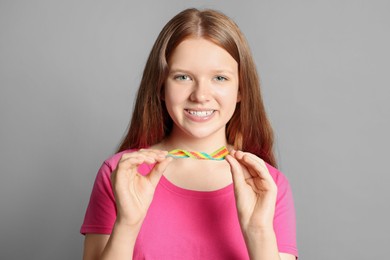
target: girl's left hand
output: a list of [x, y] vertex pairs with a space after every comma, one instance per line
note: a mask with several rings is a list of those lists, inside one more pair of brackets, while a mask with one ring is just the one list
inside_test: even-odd
[[236, 203], [241, 228], [244, 232], [262, 230], [268, 230], [273, 229], [273, 222], [277, 193], [277, 187], [272, 177], [269, 172], [265, 162], [254, 154], [233, 150], [226, 157], [226, 159], [230, 165], [233, 179]]

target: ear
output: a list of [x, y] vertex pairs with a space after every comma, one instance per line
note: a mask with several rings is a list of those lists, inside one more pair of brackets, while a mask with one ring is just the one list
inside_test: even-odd
[[241, 93], [239, 88], [237, 95], [237, 98], [236, 103], [239, 103], [241, 100]]

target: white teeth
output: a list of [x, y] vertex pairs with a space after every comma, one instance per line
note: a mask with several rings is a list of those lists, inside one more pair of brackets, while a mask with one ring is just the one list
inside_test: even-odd
[[199, 111], [187, 110], [190, 114], [198, 117], [205, 117], [210, 115], [215, 111], [213, 110], [203, 111]]

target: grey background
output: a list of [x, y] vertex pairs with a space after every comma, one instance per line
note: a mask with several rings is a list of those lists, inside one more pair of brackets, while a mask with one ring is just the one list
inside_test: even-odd
[[112, 154], [124, 133], [130, 118], [134, 95], [149, 51], [162, 26], [177, 12], [187, 7], [211, 7], [223, 11], [237, 22], [248, 38], [261, 76], [266, 106], [273, 123], [277, 137], [277, 153], [281, 170], [287, 175], [293, 188], [297, 212], [298, 230], [298, 243], [301, 259], [386, 259], [390, 242], [388, 187], [390, 181], [388, 165], [390, 122], [389, 86], [390, 6], [388, 1], [208, 1], [106, 1], [0, 0], [0, 11], [0, 259], [81, 259], [83, 238], [78, 232], [83, 219], [96, 172], [103, 160]]

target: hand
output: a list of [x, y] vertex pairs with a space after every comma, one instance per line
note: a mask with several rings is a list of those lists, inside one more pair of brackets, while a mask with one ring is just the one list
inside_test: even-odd
[[[152, 201], [155, 189], [163, 173], [173, 158], [167, 157], [166, 158], [167, 152], [165, 151], [146, 149], [138, 150], [140, 151], [124, 154], [121, 158], [115, 171], [112, 172], [111, 179], [112, 185], [116, 201], [117, 211], [117, 223], [124, 224], [130, 226], [136, 226], [140, 227], [146, 215], [148, 209]], [[141, 175], [137, 170], [138, 166], [143, 163], [155, 164], [151, 172], [146, 176]]]
[[241, 229], [245, 232], [256, 230], [269, 230], [273, 229], [273, 220], [275, 208], [277, 192], [277, 187], [271, 175], [270, 174], [264, 161], [255, 155], [248, 153], [233, 150], [226, 157], [226, 159], [230, 165], [233, 179], [236, 203]]

